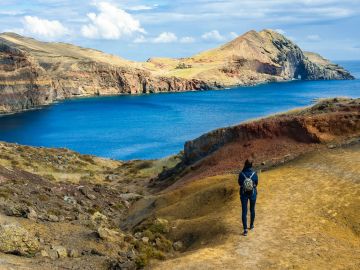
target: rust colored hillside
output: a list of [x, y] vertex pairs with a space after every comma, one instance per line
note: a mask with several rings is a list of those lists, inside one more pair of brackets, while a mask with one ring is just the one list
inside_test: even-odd
[[330, 147], [360, 135], [360, 99], [333, 99], [324, 100], [309, 108], [296, 110], [292, 112], [281, 114], [258, 120], [244, 123], [230, 127], [217, 129], [185, 143], [183, 162], [174, 169], [161, 174], [159, 180], [155, 182], [155, 186], [177, 181], [177, 185], [184, 181], [231, 172], [239, 171], [247, 158], [253, 158], [259, 168], [265, 168], [289, 160], [314, 149], [330, 145]]

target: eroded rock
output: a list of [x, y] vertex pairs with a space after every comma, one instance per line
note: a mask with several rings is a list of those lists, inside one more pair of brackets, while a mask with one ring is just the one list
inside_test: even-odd
[[25, 229], [19, 225], [13, 224], [5, 224], [0, 226], [0, 252], [8, 253], [25, 256], [32, 256], [39, 251], [40, 245], [37, 239], [33, 236]]
[[68, 253], [67, 254], [67, 249], [65, 247], [58, 245], [54, 246], [52, 246], [52, 249], [57, 252], [59, 258], [66, 258]]
[[100, 238], [103, 240], [110, 242], [119, 242], [124, 240], [124, 234], [120, 232], [103, 227], [99, 227], [97, 230], [97, 232]]

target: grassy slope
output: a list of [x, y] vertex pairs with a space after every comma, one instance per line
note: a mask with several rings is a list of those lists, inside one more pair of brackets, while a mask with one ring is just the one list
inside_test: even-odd
[[152, 269], [236, 269], [240, 268], [251, 269], [328, 269], [329, 265], [336, 269], [358, 269], [360, 264], [360, 145], [350, 148], [325, 150], [307, 155], [295, 161], [260, 174], [260, 182], [257, 209], [256, 230], [246, 238], [241, 236], [240, 206], [237, 190], [236, 176], [232, 175], [225, 175], [202, 179], [191, 183], [175, 191], [162, 195], [158, 203], [157, 214], [171, 220], [176, 227], [173, 238], [188, 239], [187, 246], [189, 251], [182, 254], [178, 258], [155, 265]]
[[179, 160], [180, 156], [173, 156], [157, 160], [136, 160], [125, 162], [108, 159], [87, 155], [83, 155], [67, 149], [53, 148], [32, 147], [2, 142], [0, 142], [0, 166], [7, 168], [17, 168], [43, 177], [51, 181], [56, 182], [78, 183], [85, 182], [96, 184], [105, 184], [118, 187], [127, 192], [145, 192], [145, 187], [150, 179], [156, 176], [165, 168], [174, 166]]
[[[193, 56], [185, 58], [153, 58], [146, 62], [140, 62], [130, 61], [114, 55], [104, 53], [96, 50], [80, 47], [65, 43], [59, 43], [41, 42], [34, 39], [25, 37], [12, 33], [6, 33], [0, 34], [0, 37], [20, 48], [30, 52], [36, 58], [41, 62], [59, 63], [61, 59], [61, 67], [65, 68], [69, 66], [76, 69], [79, 61], [94, 61], [109, 64], [113, 66], [145, 69], [157, 76], [161, 76], [170, 77], [174, 76], [187, 79], [196, 79], [213, 82], [216, 81], [226, 85], [232, 85], [246, 83], [256, 78], [257, 81], [267, 81], [273, 77], [248, 68], [242, 68], [240, 76], [233, 76], [225, 73], [221, 70], [227, 67], [233, 63], [235, 59], [242, 59], [253, 60], [274, 65], [278, 65], [273, 60], [277, 58], [278, 50], [272, 41], [279, 40], [286, 42], [291, 42], [277, 32], [270, 30], [265, 30], [258, 32], [250, 31], [223, 45], [223, 46], [202, 52]], [[328, 63], [320, 55], [309, 53], [307, 54], [318, 63]], [[185, 64], [187, 68], [178, 68], [180, 64]]]

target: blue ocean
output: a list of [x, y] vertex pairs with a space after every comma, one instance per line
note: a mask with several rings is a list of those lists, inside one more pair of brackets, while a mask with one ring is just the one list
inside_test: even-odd
[[217, 128], [236, 124], [240, 122], [299, 107], [309, 105], [317, 98], [330, 97], [360, 97], [360, 61], [337, 61], [352, 73], [358, 79], [351, 81], [295, 81], [283, 83], [272, 83], [248, 87], [239, 87], [223, 90], [177, 93], [150, 94], [131, 96], [119, 96], [80, 98], [63, 101], [41, 109], [0, 117], [0, 140], [33, 146], [56, 147], [65, 147], [86, 154], [91, 154], [120, 160], [161, 158], [181, 151], [186, 140], [193, 139], [204, 133]]

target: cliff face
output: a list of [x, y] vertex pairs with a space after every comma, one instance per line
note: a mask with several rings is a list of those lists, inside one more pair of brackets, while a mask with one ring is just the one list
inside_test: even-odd
[[308, 52], [308, 56], [297, 46], [283, 36], [273, 31], [266, 30], [259, 32], [251, 31], [219, 48], [196, 55], [190, 58], [174, 59], [152, 59], [145, 63], [132, 62], [112, 55], [63, 43], [47, 43], [10, 33], [0, 34], [0, 113], [14, 112], [34, 108], [43, 105], [50, 104], [55, 101], [76, 96], [81, 96], [167, 92], [210, 89], [233, 85], [255, 84], [260, 82], [289, 80], [294, 78], [309, 79], [353, 79], [351, 75], [341, 67], [333, 64], [317, 55]]
[[296, 79], [309, 80], [328, 80], [332, 79], [336, 80], [349, 79], [353, 79], [350, 73], [318, 55], [311, 53], [306, 54], [293, 42], [277, 32], [269, 30], [264, 30], [260, 32], [250, 31], [219, 48], [199, 54], [195, 58], [202, 61], [212, 60], [219, 63], [221, 72], [232, 78], [235, 84], [247, 83], [263, 81], [276, 81]]
[[307, 110], [296, 113], [267, 118], [254, 122], [246, 123], [231, 127], [218, 129], [203, 135], [196, 139], [185, 143], [184, 152], [186, 164], [191, 164], [214, 153], [224, 147], [235, 147], [239, 145], [246, 148], [246, 145], [257, 140], [276, 140], [277, 138], [291, 140], [301, 143], [311, 144], [312, 143], [326, 143], [343, 137], [360, 136], [360, 99], [356, 100], [338, 101], [339, 100], [324, 101]]
[[49, 90], [51, 87], [51, 83], [48, 78], [41, 76], [41, 69], [31, 57], [27, 55], [22, 51], [15, 48], [12, 48], [4, 44], [1, 44], [0, 49], [0, 106], [0, 112], [6, 112], [19, 111], [35, 107], [46, 104], [51, 103], [53, 99], [52, 94]]
[[[152, 93], [159, 92], [171, 92], [193, 90], [209, 89], [213, 85], [196, 79], [186, 79], [175, 77], [154, 76], [151, 72], [131, 62], [116, 62], [111, 59], [97, 59], [91, 53], [101, 53], [89, 50], [90, 56], [87, 58], [81, 55], [70, 55], [75, 47], [65, 44], [55, 44], [61, 48], [56, 50], [51, 48], [45, 51], [50, 44], [42, 43], [32, 40], [24, 46], [24, 42], [29, 40], [19, 36], [11, 34], [10, 39], [0, 38], [0, 113], [13, 112], [34, 108], [42, 105], [46, 105], [58, 100], [79, 96]], [[68, 56], [66, 50], [70, 51]]]
[[234, 126], [217, 129], [185, 143], [182, 161], [173, 168], [163, 171], [157, 178], [152, 181], [151, 186], [157, 189], [169, 188], [174, 189], [189, 182], [211, 176], [232, 173], [237, 173], [241, 170], [245, 160], [249, 158], [254, 159], [254, 164], [257, 169], [267, 169], [294, 159], [299, 156], [312, 151], [328, 147], [335, 148], [340, 145], [360, 142], [360, 99], [331, 99], [321, 101], [312, 107], [277, 115], [251, 122], [247, 122]]

